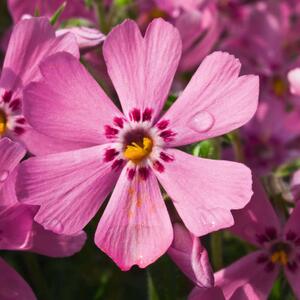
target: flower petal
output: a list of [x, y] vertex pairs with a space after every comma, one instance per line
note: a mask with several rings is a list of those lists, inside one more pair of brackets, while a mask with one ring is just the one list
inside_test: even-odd
[[178, 224], [174, 224], [174, 239], [172, 244], [168, 251], [168, 254], [186, 276], [190, 279], [199, 287], [204, 287], [208, 288], [213, 287], [214, 283], [214, 279], [212, 269], [209, 260], [208, 254], [206, 250], [201, 244], [199, 239], [193, 235], [182, 225]]
[[67, 53], [59, 53], [50, 57], [41, 64], [41, 71], [43, 76], [43, 80], [37, 83], [30, 84], [24, 93], [25, 104], [24, 109], [24, 114], [27, 120], [32, 127], [39, 132], [50, 137], [59, 139], [56, 143], [78, 143], [77, 147], [90, 146], [107, 142], [105, 134], [105, 124], [111, 124], [114, 116], [120, 116], [120, 113], [96, 82], [76, 58]]
[[16, 205], [6, 208], [5, 210], [1, 210], [0, 217], [0, 249], [5, 250], [20, 250], [26, 248], [26, 246], [30, 237], [31, 229], [32, 229], [34, 212], [33, 210], [25, 205], [16, 204]]
[[145, 180], [136, 174], [132, 180], [128, 179], [127, 168], [125, 167], [98, 225], [95, 240], [98, 247], [112, 258], [122, 270], [128, 270], [135, 264], [142, 268], [144, 268], [155, 261], [166, 252], [172, 241], [173, 237], [173, 232], [172, 227], [168, 213], [160, 192], [159, 186], [153, 173], [151, 171]]
[[288, 74], [288, 78], [290, 85], [290, 89], [291, 93], [292, 93], [299, 96], [300, 94], [300, 68], [295, 68], [297, 69], [291, 70]]
[[[226, 299], [230, 299], [231, 296], [240, 288], [247, 285], [246, 291], [253, 292], [250, 299], [261, 299], [259, 300], [267, 299], [272, 287], [275, 280], [279, 273], [279, 268], [276, 264], [273, 270], [265, 270], [265, 264], [259, 264], [257, 261], [258, 257], [264, 252], [260, 251], [256, 251], [240, 259], [234, 263], [222, 270], [218, 271], [215, 275], [216, 286], [218, 286], [222, 289]], [[251, 289], [249, 288], [249, 284], [253, 288]]]
[[194, 235], [199, 236], [233, 225], [233, 218], [230, 211], [232, 209], [242, 209], [249, 201], [252, 194], [251, 186], [252, 182], [250, 170], [245, 166], [239, 163], [215, 160], [204, 159], [192, 156], [178, 150], [172, 149], [165, 151], [170, 157], [174, 157], [174, 162], [164, 163], [164, 172], [154, 171], [163, 187], [171, 198], [179, 214], [186, 226]]
[[102, 44], [106, 37], [103, 33], [98, 30], [94, 28], [87, 27], [81, 26], [79, 27], [75, 26], [77, 27], [72, 27], [68, 28], [60, 29], [56, 31], [56, 36], [60, 36], [70, 32], [74, 34], [76, 38], [77, 43], [81, 51], [86, 51], [91, 49]]
[[79, 51], [75, 37], [71, 34], [67, 34], [57, 38], [55, 36], [55, 31], [50, 24], [48, 19], [45, 17], [39, 17], [37, 18], [26, 19], [17, 23], [14, 28], [12, 33], [6, 54], [3, 67], [3, 71], [1, 75], [0, 86], [10, 90], [16, 90], [17, 87], [22, 88], [31, 81], [35, 80], [40, 77], [38, 66], [42, 60], [48, 56], [61, 51], [66, 51], [79, 58]]
[[281, 233], [281, 227], [277, 216], [258, 178], [254, 176], [253, 183], [253, 188], [254, 194], [247, 206], [241, 210], [235, 211], [233, 212], [234, 222], [234, 226], [230, 228], [230, 231], [247, 241], [256, 245], [260, 245], [257, 239], [257, 235], [263, 235], [270, 228], [275, 229], [278, 235]]
[[188, 300], [199, 300], [203, 299], [208, 300], [225, 300], [225, 298], [221, 289], [217, 287], [207, 288], [199, 288], [197, 287], [193, 289], [188, 298]]
[[70, 152], [49, 155], [41, 157], [30, 158], [20, 165], [17, 181], [17, 192], [19, 201], [32, 205], [40, 205], [40, 208], [34, 220], [41, 224], [44, 228], [60, 234], [74, 234], [81, 230], [94, 216], [117, 180], [119, 173], [118, 171], [112, 170], [111, 163], [102, 162], [107, 146], [104, 145]]
[[10, 300], [14, 298], [20, 300], [36, 300], [36, 298], [32, 291], [30, 287], [18, 273], [11, 267], [0, 257], [0, 274], [1, 278], [0, 285], [0, 296], [1, 300]]
[[227, 53], [215, 52], [205, 58], [178, 100], [172, 106], [162, 118], [170, 122], [170, 129], [176, 133], [175, 139], [167, 143], [171, 146], [178, 146], [188, 144], [224, 134], [238, 128], [248, 122], [254, 114], [257, 107], [259, 87], [258, 77], [250, 75], [238, 77], [241, 65], [238, 59]]
[[50, 231], [44, 229], [41, 225], [34, 222], [32, 232], [32, 238], [30, 242], [30, 246], [27, 250], [40, 254], [52, 257], [65, 257], [73, 255], [81, 250], [85, 242], [87, 237], [84, 231], [80, 231], [80, 232], [73, 235], [66, 235], [56, 234]]
[[152, 108], [154, 115], [154, 119], [160, 113], [168, 94], [181, 54], [181, 40], [178, 31], [170, 24], [160, 19], [155, 19], [149, 26], [144, 38], [142, 36], [138, 27], [135, 22], [128, 20], [113, 29], [108, 36], [104, 43], [103, 50], [104, 57], [107, 65], [109, 75], [112, 80], [121, 102], [124, 113], [128, 118], [131, 109], [136, 108], [143, 110], [147, 108]]
[[[4, 184], [9, 178], [9, 176], [13, 171], [25, 155], [26, 151], [19, 143], [12, 142], [9, 138], [4, 138], [0, 140], [0, 189], [2, 188]], [[3, 205], [0, 201], [0, 206]]]
[[299, 264], [298, 267], [295, 271], [290, 271], [289, 269], [285, 268], [284, 267], [284, 272], [287, 279], [293, 291], [296, 298], [297, 299], [299, 299], [300, 297], [300, 288], [299, 284], [300, 276]]
[[296, 205], [291, 214], [285, 225], [284, 230], [284, 234], [286, 234], [291, 231], [295, 233], [300, 235], [300, 224], [299, 220], [300, 216], [300, 202], [298, 201], [297, 200]]

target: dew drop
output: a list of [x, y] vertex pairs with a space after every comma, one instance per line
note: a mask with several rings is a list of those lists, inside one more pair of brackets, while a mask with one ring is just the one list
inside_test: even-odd
[[52, 219], [48, 221], [46, 221], [44, 225], [46, 229], [52, 231], [56, 233], [58, 233], [58, 234], [63, 232], [64, 228], [63, 224], [58, 220], [56, 219]]
[[0, 183], [3, 183], [7, 179], [9, 175], [9, 171], [5, 170], [0, 170]]
[[204, 111], [200, 111], [202, 112], [199, 112], [193, 116], [189, 123], [189, 127], [194, 130], [201, 133], [204, 132], [206, 132], [211, 129], [214, 124], [215, 120], [212, 114], [211, 113]]

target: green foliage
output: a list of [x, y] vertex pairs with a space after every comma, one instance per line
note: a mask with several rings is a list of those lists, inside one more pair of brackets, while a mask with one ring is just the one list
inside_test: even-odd
[[50, 19], [50, 23], [54, 26], [57, 22], [59, 18], [63, 12], [66, 6], [66, 2], [63, 2], [63, 3], [56, 11], [52, 16]]

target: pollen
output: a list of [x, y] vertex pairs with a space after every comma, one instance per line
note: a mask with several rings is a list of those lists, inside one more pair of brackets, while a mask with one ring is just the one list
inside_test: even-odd
[[130, 160], [136, 164], [140, 163], [143, 159], [144, 159], [151, 153], [153, 145], [153, 141], [148, 137], [144, 137], [141, 143], [132, 142], [131, 144], [127, 145], [125, 151], [124, 150], [124, 155], [126, 159]]
[[287, 265], [288, 261], [288, 257], [287, 253], [283, 250], [281, 250], [274, 252], [271, 256], [271, 261], [274, 263], [278, 263], [284, 266]]
[[2, 111], [0, 109], [0, 136], [4, 135], [5, 132], [7, 128], [7, 121], [6, 114]]
[[276, 96], [280, 97], [284, 96], [284, 94], [288, 91], [288, 87], [286, 83], [281, 79], [276, 77], [276, 78], [273, 79], [273, 90]]

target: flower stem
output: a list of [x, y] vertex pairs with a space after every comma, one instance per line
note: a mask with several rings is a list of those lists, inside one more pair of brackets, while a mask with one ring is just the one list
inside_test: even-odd
[[31, 279], [34, 286], [34, 289], [38, 291], [39, 293], [40, 298], [46, 300], [50, 300], [50, 293], [49, 288], [41, 270], [40, 266], [37, 259], [36, 255], [35, 255], [31, 253], [27, 253], [24, 257], [24, 261], [29, 274]]
[[223, 259], [222, 252], [223, 254], [222, 247], [222, 233], [223, 232], [219, 231], [212, 234], [211, 235], [210, 241], [211, 247], [211, 257], [214, 270], [218, 270], [222, 268], [223, 266]]

